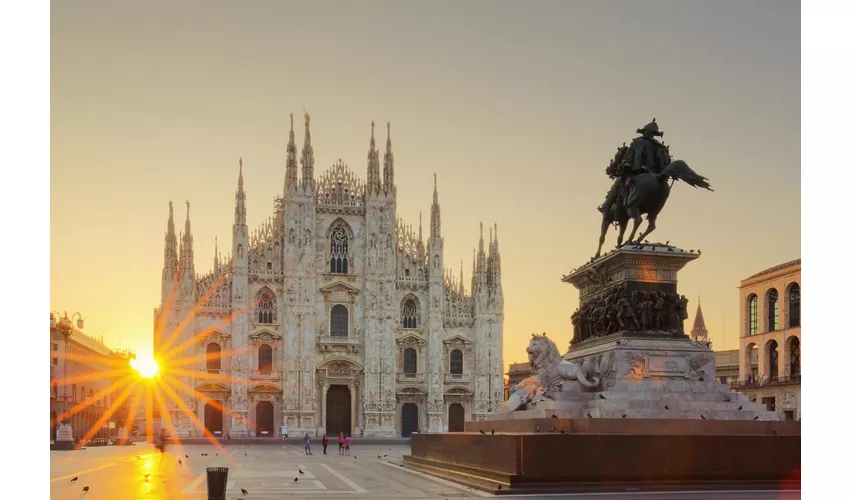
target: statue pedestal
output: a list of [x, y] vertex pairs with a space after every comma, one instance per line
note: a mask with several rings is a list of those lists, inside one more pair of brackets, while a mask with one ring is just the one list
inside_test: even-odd
[[51, 446], [51, 450], [61, 450], [66, 451], [74, 449], [76, 444], [73, 435], [72, 425], [66, 423], [59, 424], [56, 430], [56, 438], [53, 445]]
[[562, 279], [579, 288], [581, 307], [574, 317], [574, 341], [563, 359], [581, 367], [588, 380], [599, 379], [598, 387], [590, 389], [573, 380], [563, 380], [561, 392], [550, 392], [517, 411], [491, 414], [484, 420], [465, 422], [465, 433], [412, 435], [411, 455], [403, 457], [407, 467], [494, 493], [529, 494], [639, 490], [792, 489], [800, 488], [801, 436], [799, 422], [784, 422], [780, 415], [715, 381], [715, 354], [706, 346], [685, 337], [681, 321], [686, 318], [686, 302], [677, 295], [677, 271], [699, 255], [661, 244], [623, 247], [582, 267]]

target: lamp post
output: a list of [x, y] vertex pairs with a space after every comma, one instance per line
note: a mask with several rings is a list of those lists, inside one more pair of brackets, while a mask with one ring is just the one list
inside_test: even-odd
[[74, 319], [76, 318], [76, 324], [78, 329], [84, 328], [84, 319], [79, 312], [73, 313], [70, 319], [66, 311], [60, 319], [58, 312], [51, 312], [50, 319], [50, 324], [51, 328], [55, 328], [61, 333], [64, 338], [64, 345], [65, 357], [63, 361], [63, 415], [66, 411], [67, 396], [67, 361], [68, 341], [73, 332]]

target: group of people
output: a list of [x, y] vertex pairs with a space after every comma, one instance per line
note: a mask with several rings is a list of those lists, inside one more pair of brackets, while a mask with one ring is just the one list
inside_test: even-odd
[[[350, 442], [349, 438], [345, 436], [343, 432], [340, 432], [337, 438], [339, 447], [339, 455], [350, 455]], [[312, 455], [309, 433], [305, 433], [304, 438], [305, 454]], [[323, 454], [327, 456], [327, 448], [329, 444], [329, 440], [327, 434], [323, 434], [322, 440]]]

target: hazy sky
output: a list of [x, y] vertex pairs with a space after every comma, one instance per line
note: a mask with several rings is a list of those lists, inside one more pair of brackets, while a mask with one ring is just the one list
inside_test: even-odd
[[[549, 1], [377, 2], [53, 1], [51, 12], [51, 309], [79, 311], [88, 317], [86, 330], [113, 345], [151, 352], [153, 308], [158, 305], [168, 204], [173, 199], [178, 227], [184, 225], [186, 200], [191, 200], [196, 269], [210, 269], [216, 235], [223, 251], [229, 250], [239, 156], [244, 159], [249, 226], [267, 219], [282, 188], [290, 112], [311, 114], [317, 176], [339, 157], [365, 179], [370, 120], [392, 123], [399, 216], [414, 224], [421, 210], [427, 226], [434, 171], [438, 174], [446, 263], [458, 273], [463, 258], [467, 283], [480, 222], [498, 223], [505, 299], [505, 363], [525, 360], [523, 349], [531, 332], [547, 332], [565, 352], [573, 331], [568, 317], [578, 304], [578, 292], [559, 278], [595, 252], [601, 217], [596, 210], [611, 183], [603, 172], [618, 145], [635, 137], [635, 129], [656, 117], [674, 154], [712, 182], [714, 194], [676, 183], [651, 239], [703, 251], [679, 276], [679, 291], [691, 297], [691, 318], [700, 295], [708, 328], [718, 350], [738, 347], [738, 282], [757, 271], [800, 256], [800, 11], [799, 1], [586, 2]], [[303, 140], [303, 118], [295, 125], [299, 158]], [[383, 154], [383, 127], [378, 142]]]

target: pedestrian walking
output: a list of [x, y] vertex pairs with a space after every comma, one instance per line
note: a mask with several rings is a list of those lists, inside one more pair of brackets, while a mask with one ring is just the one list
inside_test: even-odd
[[345, 438], [343, 432], [340, 432], [338, 436], [339, 454], [339, 455], [343, 455], [344, 453], [344, 446]]
[[329, 442], [327, 435], [328, 434], [323, 434], [322, 442], [323, 450], [323, 454], [327, 456], [327, 449]]
[[348, 437], [345, 437], [344, 440], [344, 453], [345, 455], [349, 455], [350, 453], [350, 442]]
[[305, 454], [310, 455], [312, 455], [309, 435], [310, 434], [305, 432], [304, 441], [305, 450]]

